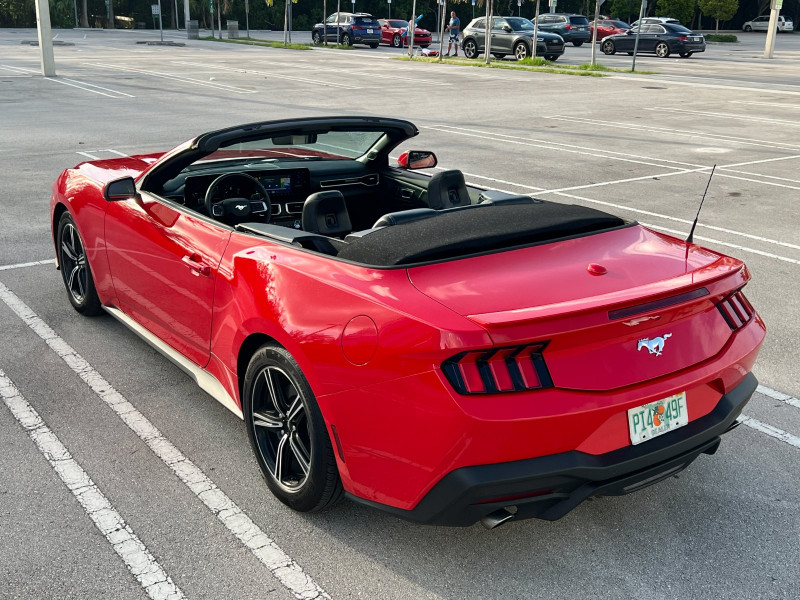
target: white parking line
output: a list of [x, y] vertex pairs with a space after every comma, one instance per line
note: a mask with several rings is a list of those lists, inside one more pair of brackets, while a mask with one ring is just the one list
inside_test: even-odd
[[800, 400], [791, 396], [765, 386], [759, 384], [757, 391], [762, 394], [785, 403], [794, 407], [800, 408]]
[[25, 399], [11, 380], [0, 369], [0, 396], [13, 415], [104, 537], [124, 563], [127, 568], [153, 600], [180, 600], [185, 596], [125, 521], [57, 437], [47, 426], [36, 411]]
[[233, 92], [239, 94], [249, 94], [256, 93], [256, 90], [241, 88], [224, 84], [218, 84], [213, 82], [197, 80], [187, 77], [152, 71], [103, 63], [98, 63], [90, 62], [85, 65], [120, 71], [137, 73], [153, 77], [167, 79], [220, 90]]
[[728, 100], [729, 103], [737, 104], [741, 104], [763, 106], [782, 108], [787, 108], [795, 110], [800, 110], [800, 104], [777, 103], [769, 102], [750, 101], [734, 100]]
[[184, 61], [173, 61], [174, 64], [203, 67], [207, 68], [211, 67], [216, 71], [222, 71], [235, 72], [245, 74], [253, 74], [268, 77], [272, 77], [305, 83], [313, 84], [311, 85], [333, 87], [351, 90], [361, 89], [361, 87], [339, 82], [327, 81], [319, 79], [301, 77], [279, 73], [272, 71], [265, 71], [250, 69], [245, 69], [238, 67], [229, 67], [222, 65], [203, 63], [196, 63]]
[[782, 430], [742, 414], [737, 420], [741, 423], [758, 431], [800, 449], [800, 437], [794, 435]]
[[700, 111], [667, 107], [645, 107], [644, 110], [652, 111], [699, 115], [700, 116], [707, 116], [725, 119], [744, 120], [748, 122], [757, 122], [778, 124], [782, 126], [796, 127], [800, 127], [800, 123], [792, 121], [755, 116], [751, 114], [741, 114], [723, 113], [704, 111]]
[[142, 414], [80, 355], [60, 337], [20, 299], [0, 282], [0, 299], [29, 326], [90, 388], [175, 474], [245, 547], [299, 600], [311, 600], [331, 597], [303, 571], [301, 567], [272, 540], [212, 481], [177, 448]]
[[[757, 92], [761, 94], [800, 95], [800, 91], [779, 89], [775, 87], [767, 85], [763, 85], [760, 87], [752, 87], [737, 85], [711, 84], [695, 82], [696, 81], [683, 81], [675, 79], [668, 75], [664, 75], [659, 79], [653, 78], [622, 75], [606, 74], [609, 78], [622, 79], [630, 81], [639, 81], [664, 85], [664, 83], [685, 86], [729, 90], [752, 92]], [[724, 79], [702, 78], [710, 80], [725, 81]], [[798, 87], [788, 84], [780, 84], [786, 87]]]
[[[134, 98], [135, 96], [126, 93], [85, 82], [68, 78], [60, 77], [43, 78], [52, 82], [58, 83], [107, 97], [112, 98], [118, 98], [123, 97]], [[34, 69], [18, 68], [19, 71], [28, 72], [35, 74], [40, 73]], [[104, 90], [104, 92], [98, 91], [99, 90]]]
[[35, 261], [23, 263], [4, 265], [0, 266], [0, 271], [12, 270], [15, 269], [28, 267], [44, 265], [55, 264], [55, 259], [46, 259], [48, 260]]

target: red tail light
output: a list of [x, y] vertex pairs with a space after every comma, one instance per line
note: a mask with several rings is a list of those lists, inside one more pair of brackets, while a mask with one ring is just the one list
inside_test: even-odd
[[688, 37], [684, 35], [682, 35], [678, 38], [682, 41], [688, 41]]
[[734, 332], [748, 323], [752, 318], [754, 314], [754, 310], [743, 294], [741, 290], [738, 290], [722, 300], [717, 306], [726, 322]]
[[513, 392], [552, 387], [552, 381], [542, 355], [547, 342], [527, 345], [463, 352], [445, 361], [442, 365], [443, 373], [456, 391], [461, 394], [483, 394]]
[[567, 30], [571, 30], [571, 25], [567, 24], [566, 27]]

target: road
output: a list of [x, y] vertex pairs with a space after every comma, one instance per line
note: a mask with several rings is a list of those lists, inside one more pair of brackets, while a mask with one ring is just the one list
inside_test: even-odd
[[[0, 310], [0, 474], [0, 578], [3, 598], [280, 598], [307, 597], [399, 599], [546, 598], [797, 598], [800, 559], [800, 388], [796, 365], [800, 323], [800, 221], [797, 204], [800, 176], [800, 35], [779, 35], [774, 61], [758, 59], [764, 34], [743, 35], [740, 46], [716, 46], [688, 60], [639, 57], [637, 67], [654, 73], [595, 78], [395, 61], [393, 49], [295, 51], [194, 41], [182, 47], [135, 44], [155, 38], [153, 32], [58, 31], [58, 40], [74, 44], [55, 48], [58, 78], [40, 77], [32, 30], [0, 30]], [[61, 170], [83, 160], [165, 150], [203, 131], [255, 120], [333, 114], [371, 114], [407, 118], [420, 126], [420, 136], [409, 147], [435, 150], [441, 168], [461, 168], [470, 183], [600, 208], [684, 238], [716, 164], [694, 240], [746, 261], [754, 277], [745, 292], [768, 325], [768, 336], [755, 369], [762, 386], [746, 409], [747, 423], [726, 435], [715, 457], [704, 456], [679, 476], [629, 496], [593, 499], [557, 522], [524, 521], [488, 531], [479, 526], [457, 529], [417, 526], [346, 501], [321, 514], [298, 516], [273, 499], [260, 478], [241, 421], [199, 390], [183, 373], [109, 317], [83, 319], [71, 309], [54, 265], [48, 218], [49, 189]], [[590, 48], [568, 48], [562, 62], [587, 63]], [[630, 58], [599, 56], [600, 63], [621, 68]]]

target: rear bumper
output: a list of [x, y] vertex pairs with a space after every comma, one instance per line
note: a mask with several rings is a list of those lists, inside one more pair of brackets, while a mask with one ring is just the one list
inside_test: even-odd
[[636, 446], [628, 446], [601, 455], [591, 455], [575, 450], [547, 456], [504, 463], [466, 467], [454, 470], [439, 481], [412, 510], [405, 510], [373, 502], [348, 494], [355, 501], [384, 510], [404, 519], [422, 523], [455, 526], [467, 526], [496, 511], [515, 506], [515, 519], [538, 518], [548, 520], [560, 519], [590, 496], [626, 494], [656, 483], [681, 471], [702, 453], [713, 454], [719, 445], [721, 435], [736, 425], [736, 419], [758, 386], [755, 376], [749, 374], [739, 385], [721, 397], [713, 411], [677, 430]]

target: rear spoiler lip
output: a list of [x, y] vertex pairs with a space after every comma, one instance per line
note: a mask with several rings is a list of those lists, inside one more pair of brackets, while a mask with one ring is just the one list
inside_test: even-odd
[[[722, 257], [720, 260], [692, 272], [669, 279], [599, 296], [594, 296], [553, 304], [501, 311], [466, 315], [470, 320], [487, 329], [501, 329], [505, 327], [516, 327], [566, 316], [575, 316], [581, 313], [607, 312], [682, 294], [704, 286], [709, 292], [706, 299], [724, 295], [744, 286], [751, 277], [745, 264], [738, 260], [730, 257]], [[686, 300], [691, 303], [699, 299]], [[668, 307], [673, 308], [679, 304]]]

